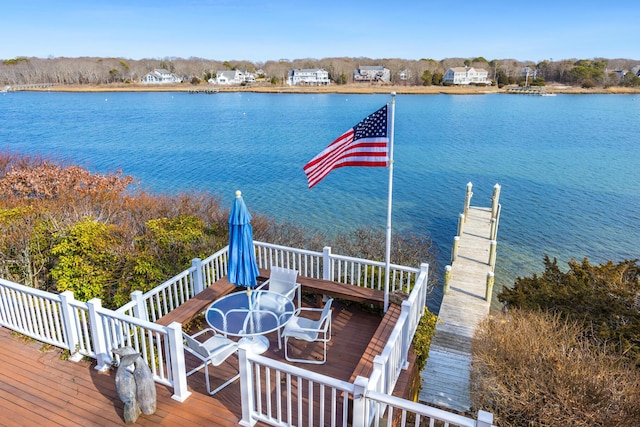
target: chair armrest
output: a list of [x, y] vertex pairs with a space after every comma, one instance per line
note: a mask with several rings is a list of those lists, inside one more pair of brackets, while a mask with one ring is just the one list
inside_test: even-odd
[[294, 315], [297, 315], [304, 311], [307, 312], [322, 312], [323, 310], [322, 308], [306, 307], [299, 307], [294, 313]]
[[299, 283], [295, 283], [293, 287], [285, 294], [284, 295], [290, 299], [293, 299], [293, 296], [298, 292], [301, 290], [301, 286]]
[[217, 333], [214, 329], [210, 328], [206, 328], [202, 330], [193, 335], [191, 335], [191, 338], [195, 338], [207, 332], [213, 332], [214, 335], [218, 334]]

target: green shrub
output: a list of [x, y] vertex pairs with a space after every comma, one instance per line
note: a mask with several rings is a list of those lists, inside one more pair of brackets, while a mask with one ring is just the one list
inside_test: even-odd
[[416, 357], [416, 366], [420, 372], [426, 364], [428, 358], [430, 346], [432, 338], [435, 333], [436, 325], [439, 319], [436, 315], [432, 313], [426, 308], [425, 308], [416, 330], [413, 340], [413, 350]]

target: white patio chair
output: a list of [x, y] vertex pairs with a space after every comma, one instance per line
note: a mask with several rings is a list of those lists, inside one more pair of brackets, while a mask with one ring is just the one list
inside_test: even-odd
[[268, 291], [275, 292], [284, 295], [295, 304], [295, 300], [297, 295], [297, 307], [300, 307], [301, 303], [301, 286], [297, 281], [298, 271], [291, 269], [273, 266], [271, 266], [270, 273], [270, 278], [257, 289], [263, 290], [264, 287], [268, 285]]
[[[205, 367], [205, 372], [206, 383], [208, 394], [213, 395], [240, 377], [239, 373], [211, 392], [208, 365], [218, 366], [224, 362], [227, 358], [237, 351], [238, 345], [237, 343], [217, 333], [212, 328], [207, 328], [191, 336], [183, 332], [183, 336], [185, 345], [185, 349], [199, 359], [202, 363], [185, 375], [189, 376]], [[212, 332], [215, 334], [202, 343], [195, 338], [207, 332]]]
[[[327, 343], [331, 338], [331, 307], [333, 299], [328, 299], [323, 309], [302, 307], [297, 309], [292, 319], [286, 325], [282, 334], [284, 339], [285, 353], [285, 359], [289, 361], [294, 362], [317, 364], [325, 364], [327, 356]], [[291, 338], [312, 342], [323, 342], [323, 356], [322, 360], [305, 359], [298, 359], [290, 357], [288, 353], [288, 340]], [[317, 321], [300, 315], [304, 312], [321, 312], [320, 318]]]

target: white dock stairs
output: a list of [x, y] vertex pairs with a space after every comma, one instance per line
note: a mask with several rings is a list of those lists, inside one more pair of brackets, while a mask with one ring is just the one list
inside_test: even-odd
[[470, 389], [471, 340], [477, 325], [489, 314], [496, 255], [496, 241], [500, 207], [498, 202], [500, 186], [496, 183], [492, 199], [492, 206], [488, 208], [470, 206], [472, 184], [468, 183], [464, 213], [460, 215], [458, 234], [454, 239], [451, 265], [445, 268], [445, 290], [439, 313], [439, 321], [431, 344], [427, 363], [421, 374], [422, 388], [419, 394], [419, 401], [446, 409], [466, 413], [471, 410]]

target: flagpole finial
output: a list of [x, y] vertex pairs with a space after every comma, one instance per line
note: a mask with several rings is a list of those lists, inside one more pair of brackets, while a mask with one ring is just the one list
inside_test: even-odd
[[235, 194], [236, 198], [240, 198], [242, 194], [240, 190], [236, 190]]

